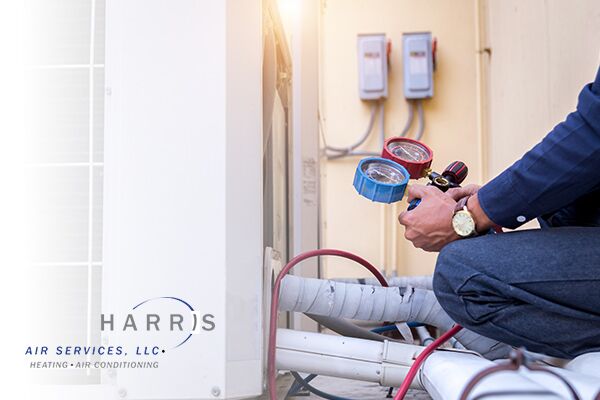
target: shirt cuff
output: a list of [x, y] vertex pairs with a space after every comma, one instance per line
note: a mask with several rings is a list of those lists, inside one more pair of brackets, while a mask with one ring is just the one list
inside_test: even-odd
[[577, 110], [583, 119], [588, 124], [590, 128], [595, 130], [599, 134], [598, 128], [600, 125], [600, 83], [598, 79], [600, 79], [600, 69], [599, 71], [597, 81], [592, 84], [589, 84], [584, 87], [579, 96]]
[[528, 221], [537, 217], [536, 213], [530, 206], [526, 199], [521, 196], [520, 192], [513, 184], [511, 177], [512, 171], [509, 169], [499, 175], [487, 184], [482, 187], [477, 193], [479, 202], [482, 209], [491, 221], [500, 226], [511, 229], [515, 229]]

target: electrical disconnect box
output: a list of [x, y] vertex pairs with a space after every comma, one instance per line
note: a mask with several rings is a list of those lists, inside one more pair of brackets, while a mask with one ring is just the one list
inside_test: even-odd
[[386, 98], [388, 94], [388, 71], [387, 48], [387, 43], [385, 34], [360, 34], [357, 41], [358, 49], [359, 94], [361, 100], [376, 100]]
[[433, 61], [432, 36], [430, 32], [423, 32], [421, 33], [403, 33], [403, 40], [404, 93], [406, 99], [421, 99], [433, 97]]

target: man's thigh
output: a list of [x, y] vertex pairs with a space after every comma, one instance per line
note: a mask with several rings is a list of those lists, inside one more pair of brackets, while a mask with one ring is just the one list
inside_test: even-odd
[[524, 302], [541, 302], [556, 306], [558, 312], [562, 308], [574, 309], [600, 317], [600, 228], [565, 227], [520, 231], [496, 235], [488, 235], [454, 242], [445, 247], [439, 255], [437, 269], [449, 280], [449, 284], [457, 291], [469, 286], [467, 282], [478, 276], [485, 276], [491, 278], [491, 282], [497, 281], [506, 285], [497, 284], [498, 288], [490, 288], [491, 291], [509, 299], [513, 297]]

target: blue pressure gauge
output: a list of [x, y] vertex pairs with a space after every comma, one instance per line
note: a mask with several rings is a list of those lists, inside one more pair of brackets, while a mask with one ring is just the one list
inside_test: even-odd
[[353, 184], [359, 194], [375, 202], [388, 203], [392, 203], [401, 200], [405, 192], [409, 179], [410, 175], [405, 167], [391, 160], [377, 157], [372, 157], [361, 160], [358, 165], [356, 170]]

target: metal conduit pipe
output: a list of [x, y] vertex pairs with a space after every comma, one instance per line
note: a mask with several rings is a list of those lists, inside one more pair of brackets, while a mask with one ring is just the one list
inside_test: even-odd
[[[417, 378], [420, 383], [434, 400], [455, 400], [460, 398], [464, 389], [475, 375], [495, 364], [490, 361], [474, 355], [451, 351], [435, 351], [424, 363]], [[529, 379], [515, 371], [502, 371], [487, 376], [484, 381], [477, 385], [469, 395], [469, 399], [502, 400], [510, 399], [515, 400], [556, 400], [564, 398], [545, 387]]]
[[600, 378], [600, 352], [593, 352], [591, 353], [587, 353], [579, 356], [570, 361], [565, 367], [568, 370], [579, 373]]
[[[278, 370], [287, 370], [377, 383], [382, 386], [398, 387], [403, 381], [415, 358], [423, 351], [425, 347], [387, 341], [383, 342], [283, 329], [279, 329], [276, 356]], [[434, 352], [423, 365], [418, 376], [411, 384], [412, 388], [427, 390], [434, 400], [456, 400], [473, 377], [479, 372], [496, 364], [478, 356], [463, 352], [442, 350]], [[493, 374], [485, 378], [485, 382], [475, 387], [469, 398], [484, 398], [488, 400], [557, 400], [562, 398], [544, 386], [529, 379], [514, 371], [506, 371]]]
[[427, 346], [433, 342], [434, 340], [431, 336], [426, 327], [422, 326], [416, 328], [417, 333], [419, 337], [421, 345], [426, 346]]
[[[391, 386], [398, 387], [403, 382], [414, 359], [425, 347], [398, 343], [388, 341], [382, 342], [331, 335], [282, 329], [278, 329], [277, 338], [276, 365], [278, 370], [288, 370], [357, 380], [377, 383], [383, 386]], [[414, 380], [412, 387], [422, 389], [419, 382]]]
[[[445, 331], [450, 329], [454, 323], [441, 307], [432, 291], [421, 289], [397, 287], [389, 288], [377, 286], [353, 284], [288, 275], [283, 279], [280, 292], [279, 309], [283, 311], [292, 311], [337, 318], [344, 318], [371, 321], [414, 321], [434, 326]], [[510, 351], [511, 347], [464, 329], [456, 335], [456, 339], [468, 349], [473, 350], [491, 359], [506, 357]]]
[[383, 105], [379, 105], [379, 102], [373, 102], [371, 106], [371, 110], [369, 120], [367, 127], [363, 133], [356, 142], [350, 145], [344, 147], [338, 146], [333, 146], [325, 143], [325, 149], [346, 154], [350, 153], [355, 149], [362, 145], [368, 138], [373, 128], [377, 112], [378, 107], [381, 107], [383, 110]]
[[[595, 377], [560, 368], [552, 367], [547, 368], [560, 375], [568, 381], [582, 399], [593, 399], [600, 391], [600, 380]], [[567, 399], [571, 398], [570, 393], [565, 385], [558, 379], [550, 374], [538, 371], [531, 371], [523, 368], [518, 372], [531, 380], [541, 385], [550, 389], [564, 398]]]

